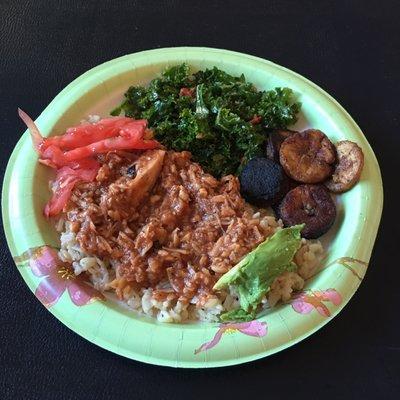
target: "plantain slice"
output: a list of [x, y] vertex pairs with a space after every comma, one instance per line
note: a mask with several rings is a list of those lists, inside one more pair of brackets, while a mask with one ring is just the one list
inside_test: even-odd
[[271, 131], [268, 137], [266, 144], [266, 148], [265, 150], [267, 158], [268, 158], [276, 162], [280, 162], [279, 157], [279, 153], [281, 145], [283, 141], [294, 134], [299, 132], [289, 130], [276, 129]]
[[333, 165], [336, 159], [336, 152], [333, 145], [324, 133], [318, 130], [314, 130], [310, 129], [293, 135], [284, 140], [280, 148], [280, 162], [286, 173], [295, 180], [304, 183], [318, 183], [327, 179], [333, 173]]
[[293, 186], [290, 179], [284, 172], [280, 164], [264, 157], [257, 157], [250, 160], [243, 168], [239, 177], [242, 196], [250, 203], [262, 207], [266, 207], [278, 203], [283, 197]]
[[315, 239], [327, 232], [334, 222], [336, 215], [336, 207], [327, 189], [322, 185], [307, 185], [300, 185], [288, 192], [277, 209], [278, 216], [282, 219], [283, 223], [286, 227], [303, 223], [306, 224], [302, 231], [302, 237], [309, 239]]
[[325, 184], [329, 190], [335, 193], [341, 193], [350, 189], [359, 181], [364, 163], [364, 157], [362, 149], [355, 143], [347, 140], [338, 142], [336, 146], [337, 154], [337, 163], [333, 174], [329, 180], [325, 182]]

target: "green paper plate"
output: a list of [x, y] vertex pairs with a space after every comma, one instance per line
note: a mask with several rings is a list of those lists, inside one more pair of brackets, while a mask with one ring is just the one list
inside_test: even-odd
[[[301, 117], [295, 128], [302, 129], [310, 126], [322, 130], [334, 141], [345, 139], [356, 141], [364, 150], [365, 164], [360, 184], [338, 198], [338, 218], [333, 228], [322, 240], [328, 252], [323, 270], [306, 283], [306, 292], [292, 303], [279, 306], [258, 320], [240, 324], [162, 324], [145, 317], [138, 316], [110, 300], [87, 301], [94, 293], [84, 293], [85, 287], [78, 282], [72, 287], [69, 280], [60, 290], [61, 297], [47, 309], [65, 325], [88, 340], [106, 349], [129, 358], [154, 364], [178, 367], [215, 367], [237, 364], [265, 357], [295, 344], [318, 330], [335, 316], [350, 299], [357, 289], [366, 271], [380, 220], [383, 200], [382, 183], [378, 163], [372, 150], [360, 129], [345, 110], [330, 96], [313, 83], [292, 71], [260, 58], [225, 50], [183, 47], [152, 50], [121, 57], [103, 64], [85, 73], [69, 85], [53, 100], [36, 121], [44, 136], [62, 133], [69, 126], [74, 125], [89, 114], [106, 115], [121, 100], [123, 92], [133, 83], [145, 84], [169, 65], [186, 62], [196, 69], [216, 66], [236, 75], [243, 74], [261, 90], [281, 86], [290, 86], [303, 104]], [[32, 260], [45, 252], [45, 245], [58, 247], [57, 234], [42, 216], [42, 210], [49, 196], [48, 188], [49, 170], [39, 164], [26, 131], [17, 144], [9, 161], [5, 177], [2, 196], [3, 221], [9, 247], [24, 280], [33, 292], [38, 291], [39, 283], [47, 277], [35, 275]]]

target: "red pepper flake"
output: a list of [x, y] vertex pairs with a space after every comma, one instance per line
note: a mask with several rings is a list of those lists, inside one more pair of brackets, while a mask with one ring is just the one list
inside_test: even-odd
[[196, 88], [189, 88], [183, 87], [180, 89], [179, 96], [184, 96], [193, 97], [195, 89]]
[[252, 119], [250, 121], [251, 124], [254, 125], [259, 124], [261, 122], [262, 118], [261, 116], [254, 115]]

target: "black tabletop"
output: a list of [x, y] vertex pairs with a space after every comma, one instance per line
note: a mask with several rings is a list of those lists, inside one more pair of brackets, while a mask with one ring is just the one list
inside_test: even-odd
[[400, 7], [398, 1], [204, 1], [93, 1], [4, 1], [0, 1], [0, 71], [1, 177], [13, 147], [24, 129], [16, 114], [19, 105], [35, 118], [64, 86], [87, 70], [107, 60], [144, 49], [174, 46], [205, 46], [230, 49], [266, 58], [303, 74], [334, 96], [361, 126], [380, 162], [385, 188], [385, 202], [383, 218], [367, 275], [355, 296], [335, 320], [301, 343], [276, 355], [252, 363], [229, 368], [205, 370], [178, 370], [147, 365], [120, 357], [89, 343], [57, 321], [32, 295], [14, 266], [2, 230], [0, 241], [0, 398], [5, 399], [128, 399], [233, 398], [256, 396], [260, 398], [374, 398], [400, 398], [400, 344], [399, 235], [398, 191], [400, 164], [399, 92], [400, 88]]

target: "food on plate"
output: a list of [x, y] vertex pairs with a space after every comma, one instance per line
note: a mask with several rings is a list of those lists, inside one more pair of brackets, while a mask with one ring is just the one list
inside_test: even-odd
[[361, 148], [356, 143], [346, 140], [345, 141], [341, 141], [336, 144], [337, 158], [337, 162], [333, 173], [330, 179], [325, 182], [325, 184], [330, 191], [336, 193], [341, 193], [350, 189], [359, 181], [364, 163], [364, 156]]
[[33, 144], [42, 165], [55, 169], [54, 179], [49, 183], [52, 195], [43, 212], [60, 234], [59, 258], [70, 265], [76, 275], [85, 274], [96, 289], [106, 292], [137, 312], [156, 318], [161, 322], [206, 321], [248, 321], [280, 302], [290, 301], [292, 293], [303, 289], [306, 280], [318, 271], [324, 250], [317, 238], [326, 232], [335, 220], [336, 206], [323, 182], [335, 192], [347, 190], [359, 179], [362, 167], [362, 150], [349, 141], [339, 142], [336, 150], [325, 134], [317, 130], [308, 130], [300, 133], [287, 128], [296, 122], [300, 106], [289, 87], [259, 91], [243, 77], [232, 76], [216, 67], [191, 74], [187, 64], [169, 67], [146, 87], [134, 86], [129, 88], [121, 105], [107, 118], [93, 117], [57, 136], [44, 138], [30, 117], [19, 109], [19, 114], [30, 130]]
[[151, 131], [147, 131], [147, 122], [143, 120], [135, 121], [128, 118], [116, 117], [101, 120], [92, 124], [84, 123], [79, 126], [67, 129], [66, 134], [47, 138], [42, 137], [33, 120], [22, 110], [18, 109], [19, 115], [29, 129], [34, 147], [40, 157], [39, 162], [52, 168], [56, 169], [56, 178], [52, 185], [52, 197], [45, 207], [44, 214], [48, 217], [52, 217], [60, 213], [67, 204], [74, 186], [81, 181], [91, 182], [95, 179], [100, 167], [98, 160], [94, 156], [117, 150], [142, 150], [158, 147], [159, 143], [151, 139]]
[[149, 195], [161, 172], [166, 151], [157, 149], [145, 153], [129, 165], [126, 170], [127, 174], [121, 177], [109, 184], [107, 194], [104, 194], [101, 200], [103, 207], [107, 207], [107, 213], [113, 217], [115, 215], [127, 217], [133, 212], [134, 213], [136, 209]]
[[236, 289], [239, 295], [240, 308], [231, 311], [221, 316], [223, 320], [247, 319], [249, 320], [254, 319], [257, 309], [263, 297], [266, 293], [275, 279], [283, 273], [288, 271], [292, 272], [297, 270], [297, 266], [293, 261], [294, 256], [301, 245], [301, 239], [300, 232], [304, 225], [300, 225], [279, 230], [269, 238], [248, 254], [236, 265], [220, 278], [214, 286], [216, 290], [225, 288], [232, 286]]
[[143, 120], [133, 120], [121, 117], [108, 118], [92, 124], [85, 123], [80, 126], [67, 129], [67, 131], [64, 135], [47, 138], [43, 138], [32, 119], [24, 112], [18, 108], [19, 115], [31, 132], [32, 141], [36, 150], [40, 156], [40, 162], [51, 167], [56, 168], [75, 165], [81, 161], [96, 155], [105, 153], [115, 150], [138, 150], [151, 149], [159, 146], [158, 142], [151, 139], [152, 132], [147, 129], [147, 121]]
[[322, 185], [314, 185], [306, 184], [298, 186], [290, 191], [284, 198], [278, 208], [278, 213], [283, 222], [284, 226], [290, 226], [300, 224], [305, 225], [301, 232], [303, 237], [309, 239], [317, 238], [327, 232], [334, 222], [336, 217], [336, 207], [327, 189]]
[[125, 101], [113, 111], [113, 115], [123, 114], [136, 119], [147, 119], [149, 127], [153, 129], [155, 138], [168, 149], [177, 151], [190, 150], [194, 161], [199, 163], [205, 171], [218, 178], [230, 174], [237, 174], [245, 163], [255, 156], [263, 154], [268, 130], [273, 128], [284, 129], [296, 122], [300, 104], [295, 101], [292, 90], [288, 88], [277, 88], [266, 91], [258, 91], [252, 83], [247, 82], [244, 76], [233, 76], [215, 67], [191, 74], [187, 63], [168, 68], [160, 77], [153, 79], [147, 87], [139, 86], [131, 86], [125, 94]]
[[336, 160], [336, 152], [334, 146], [323, 132], [314, 129], [310, 129], [299, 133], [295, 133], [282, 142], [280, 149], [280, 162], [285, 171], [290, 177], [299, 182], [306, 183], [318, 183], [327, 179], [333, 173], [333, 165]]
[[253, 204], [263, 207], [267, 207], [276, 203], [281, 200], [286, 193], [290, 190], [290, 181], [279, 164], [269, 159], [261, 157], [257, 157], [250, 160], [243, 168], [240, 175], [240, 181], [241, 193], [246, 200]]
[[[111, 290], [131, 307], [165, 322], [192, 320], [215, 321], [218, 316], [240, 307], [235, 289], [215, 292], [213, 285], [248, 253], [280, 229], [281, 225], [274, 217], [264, 210], [258, 211], [246, 204], [240, 194], [238, 178], [231, 175], [219, 180], [204, 172], [198, 164], [192, 162], [190, 153], [167, 151], [155, 149], [138, 154], [115, 152], [102, 156], [100, 169], [94, 182], [78, 184], [74, 190], [68, 206], [57, 222], [61, 235], [61, 245], [60, 256], [63, 261], [72, 263], [76, 273], [89, 273], [96, 288], [103, 290]], [[141, 173], [141, 166], [151, 162], [150, 175], [158, 172], [156, 183], [145, 191], [145, 197], [135, 198], [136, 192], [131, 190]], [[135, 178], [126, 177], [126, 173], [134, 165], [136, 172]], [[162, 169], [158, 171], [158, 163], [162, 161]], [[307, 269], [307, 259], [301, 265]], [[286, 265], [282, 265], [282, 270], [287, 271]]]
[[297, 132], [291, 130], [275, 129], [277, 130], [272, 130], [269, 134], [267, 139], [265, 152], [267, 157], [272, 160], [279, 163], [280, 162], [280, 158], [279, 154], [281, 145], [283, 141]]
[[86, 182], [91, 182], [96, 178], [100, 165], [96, 160], [87, 159], [74, 166], [65, 166], [57, 170], [55, 179], [52, 185], [52, 189], [53, 195], [45, 207], [44, 211], [45, 217], [53, 217], [61, 213], [68, 202], [72, 191], [76, 184], [81, 181]]

